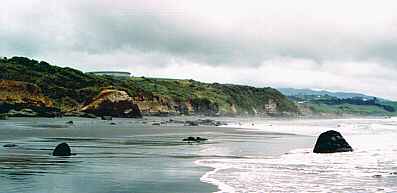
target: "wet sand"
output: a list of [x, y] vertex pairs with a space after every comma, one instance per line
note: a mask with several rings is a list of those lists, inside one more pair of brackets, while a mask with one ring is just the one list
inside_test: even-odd
[[[195, 161], [202, 159], [225, 158], [242, 159], [253, 156], [263, 157], [283, 154], [295, 148], [312, 146], [313, 137], [266, 132], [250, 131], [234, 128], [201, 126], [197, 127], [185, 126], [181, 124], [167, 124], [153, 127], [152, 123], [170, 118], [149, 118], [145, 120], [135, 119], [115, 119], [111, 121], [69, 117], [67, 118], [13, 118], [0, 122], [0, 185], [2, 192], [27, 192], [31, 193], [60, 192], [85, 192], [100, 193], [115, 192], [119, 193], [170, 192], [176, 193], [181, 192], [216, 192], [218, 187], [199, 181], [204, 174], [212, 169], [195, 164]], [[69, 143], [75, 156], [64, 158], [51, 156], [52, 149], [60, 142]], [[181, 141], [187, 136], [198, 136], [210, 139], [206, 143], [191, 144]], [[5, 148], [4, 144], [16, 144], [17, 147]], [[75, 124], [66, 124], [71, 120]]]

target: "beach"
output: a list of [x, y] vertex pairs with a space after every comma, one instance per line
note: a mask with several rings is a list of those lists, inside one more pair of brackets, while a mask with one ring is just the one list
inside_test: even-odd
[[[338, 119], [288, 120], [249, 118], [215, 118], [229, 124], [220, 127], [210, 126], [186, 126], [182, 124], [166, 123], [169, 117], [153, 117], [142, 119], [114, 119], [110, 121], [82, 118], [66, 117], [64, 118], [13, 118], [1, 121], [0, 128], [0, 179], [1, 192], [17, 193], [53, 193], [85, 192], [100, 193], [115, 192], [119, 193], [184, 192], [200, 193], [208, 192], [358, 192], [392, 192], [397, 190], [394, 184], [397, 178], [394, 172], [396, 165], [396, 156], [390, 153], [397, 150], [393, 142], [395, 134], [396, 119]], [[344, 153], [328, 155], [311, 153], [317, 135], [328, 129], [340, 130], [356, 151], [352, 153]], [[68, 157], [53, 157], [51, 154], [54, 147], [61, 142], [67, 142], [75, 155]], [[201, 143], [188, 143], [181, 140], [190, 136], [200, 136], [209, 140]], [[172, 117], [177, 120], [195, 120], [203, 117]], [[367, 139], [376, 140], [378, 136], [384, 137], [374, 143], [364, 143]], [[7, 144], [15, 144], [15, 147], [2, 147]], [[73, 124], [66, 123], [73, 120]], [[160, 122], [164, 124], [152, 125]]]

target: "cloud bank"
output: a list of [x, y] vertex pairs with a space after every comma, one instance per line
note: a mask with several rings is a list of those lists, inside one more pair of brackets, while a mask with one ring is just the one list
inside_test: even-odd
[[0, 8], [0, 55], [7, 56], [20, 55], [45, 60], [58, 65], [75, 67], [85, 71], [98, 70], [127, 70], [138, 76], [155, 76], [194, 79], [210, 82], [221, 82], [245, 84], [260, 86], [318, 88], [324, 89], [357, 91], [389, 98], [397, 99], [397, 54], [397, 1], [343, 1], [339, 0], [327, 1], [303, 0], [299, 1], [275, 0], [230, 1], [222, 0], [213, 1], [205, 0], [136, 0], [132, 1], [74, 0], [47, 1], [41, 0], [5, 0]]

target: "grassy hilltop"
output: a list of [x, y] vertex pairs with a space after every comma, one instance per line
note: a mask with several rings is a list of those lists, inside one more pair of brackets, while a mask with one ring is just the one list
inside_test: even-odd
[[258, 88], [247, 86], [215, 83], [211, 84], [190, 80], [164, 79], [139, 77], [134, 77], [124, 80], [113, 78], [109, 76], [100, 76], [84, 73], [78, 70], [67, 67], [63, 68], [52, 65], [42, 61], [41, 62], [22, 57], [15, 57], [8, 59], [6, 58], [0, 59], [0, 79], [22, 81], [32, 83], [38, 86], [44, 95], [52, 100], [55, 107], [63, 111], [78, 110], [79, 107], [94, 97], [105, 87], [110, 87], [126, 91], [130, 95], [137, 98], [144, 98], [144, 100], [152, 100], [159, 97], [168, 104], [177, 104], [183, 102], [188, 102], [195, 109], [196, 113], [205, 107], [218, 112], [218, 114], [286, 114], [297, 113], [298, 109], [296, 105], [275, 89], [269, 87], [263, 88]]

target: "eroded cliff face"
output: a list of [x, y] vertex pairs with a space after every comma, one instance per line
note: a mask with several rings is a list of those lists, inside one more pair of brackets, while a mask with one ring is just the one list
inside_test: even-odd
[[44, 96], [41, 92], [40, 88], [33, 84], [25, 82], [9, 80], [0, 80], [0, 101], [14, 104], [18, 104], [22, 105], [40, 107], [53, 107], [53, 103], [49, 98]]
[[[146, 96], [139, 95], [134, 97], [134, 101], [139, 107], [143, 115], [160, 115], [158, 116], [165, 115], [205, 115], [212, 116], [219, 115], [220, 111], [218, 104], [212, 102], [206, 99], [189, 99], [185, 101], [177, 101], [172, 99], [168, 97], [153, 95]], [[232, 114], [237, 112], [234, 107], [235, 106], [231, 106], [232, 111], [228, 112]]]
[[51, 117], [59, 115], [59, 111], [55, 108], [53, 108], [53, 104], [52, 100], [42, 94], [40, 88], [33, 84], [25, 82], [20, 81], [6, 80], [0, 80], [0, 113], [8, 113], [9, 116], [49, 116]]
[[[133, 97], [134, 103], [138, 105], [139, 108], [143, 115], [185, 115], [195, 115], [220, 116], [224, 115], [229, 116], [251, 114], [246, 111], [239, 111], [236, 104], [229, 104], [226, 106], [221, 106], [218, 104], [210, 101], [206, 99], [198, 99], [183, 101], [175, 101], [167, 97], [151, 95], [152, 96], [144, 96], [141, 95]], [[277, 115], [280, 113], [278, 109], [279, 105], [275, 100], [270, 99], [261, 106], [252, 106], [252, 112], [255, 112], [251, 115], [266, 116], [272, 116]]]
[[81, 109], [81, 111], [94, 114], [98, 116], [110, 116], [119, 117], [134, 118], [138, 118], [142, 116], [137, 104], [135, 104], [133, 98], [129, 96], [127, 92], [121, 90], [111, 89], [104, 89], [95, 97], [86, 103]]

